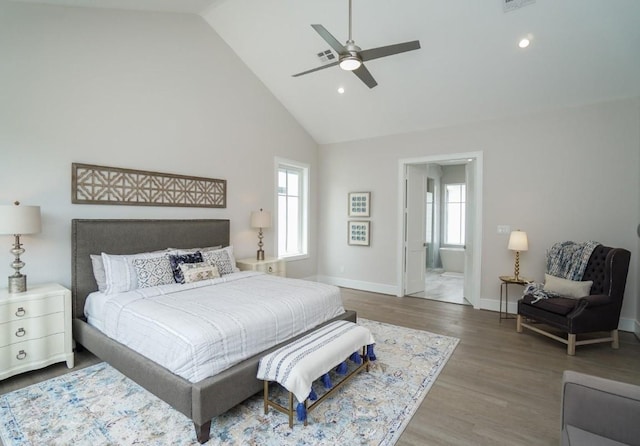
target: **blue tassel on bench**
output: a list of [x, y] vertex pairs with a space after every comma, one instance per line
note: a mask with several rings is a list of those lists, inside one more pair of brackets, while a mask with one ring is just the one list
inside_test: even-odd
[[371, 345], [367, 345], [366, 352], [366, 354], [368, 358], [370, 361], [374, 361], [377, 359], [375, 354], [374, 351], [374, 344], [369, 344]]
[[340, 374], [341, 375], [346, 375], [348, 371], [348, 367], [346, 362], [342, 362], [341, 365], [340, 363], [336, 369], [336, 373]]
[[314, 401], [318, 399], [318, 397], [316, 393], [312, 387], [308, 397], [309, 400]]
[[327, 373], [322, 376], [322, 381], [326, 389], [330, 389], [332, 386], [331, 380], [329, 374]]
[[302, 422], [306, 420], [307, 418], [307, 413], [306, 408], [304, 403], [298, 403], [296, 410], [297, 414], [297, 420]]
[[360, 353], [357, 351], [351, 354], [353, 355], [350, 356], [350, 360], [359, 365], [360, 364], [362, 363], [362, 359]]

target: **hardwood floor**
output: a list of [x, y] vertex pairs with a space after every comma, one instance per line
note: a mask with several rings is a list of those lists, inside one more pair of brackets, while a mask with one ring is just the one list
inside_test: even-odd
[[[398, 445], [558, 445], [560, 437], [560, 391], [562, 371], [570, 369], [640, 385], [640, 344], [633, 334], [620, 332], [620, 350], [612, 350], [608, 344], [579, 346], [575, 357], [567, 356], [564, 345], [532, 332], [516, 333], [514, 319], [500, 321], [496, 312], [475, 310], [471, 307], [409, 297], [401, 298], [347, 289], [342, 289], [345, 308], [356, 310], [360, 317], [456, 337], [461, 340], [454, 353], [399, 440]], [[65, 364], [61, 363], [44, 369], [12, 377], [0, 382], [0, 394], [68, 372]], [[76, 354], [76, 369], [100, 362], [92, 355], [86, 351]]]

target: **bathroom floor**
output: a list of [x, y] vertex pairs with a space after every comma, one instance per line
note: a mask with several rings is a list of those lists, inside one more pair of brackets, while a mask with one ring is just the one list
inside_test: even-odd
[[425, 279], [425, 291], [410, 295], [413, 297], [417, 297], [451, 303], [466, 305], [472, 305], [463, 297], [463, 282], [464, 278], [463, 274], [453, 273], [447, 273], [440, 269], [427, 269]]

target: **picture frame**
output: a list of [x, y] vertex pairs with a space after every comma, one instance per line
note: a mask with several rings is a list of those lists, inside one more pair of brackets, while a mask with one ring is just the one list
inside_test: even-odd
[[350, 192], [348, 195], [348, 213], [349, 217], [369, 217], [371, 204], [370, 205], [371, 196], [371, 192]]
[[354, 221], [356, 220], [349, 220], [348, 223], [348, 245], [370, 246], [370, 222], [362, 220]]

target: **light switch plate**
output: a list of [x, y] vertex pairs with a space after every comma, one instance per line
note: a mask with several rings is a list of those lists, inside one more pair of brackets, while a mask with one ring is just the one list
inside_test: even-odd
[[500, 235], [506, 235], [510, 234], [511, 230], [509, 225], [498, 225], [497, 228], [497, 234]]

